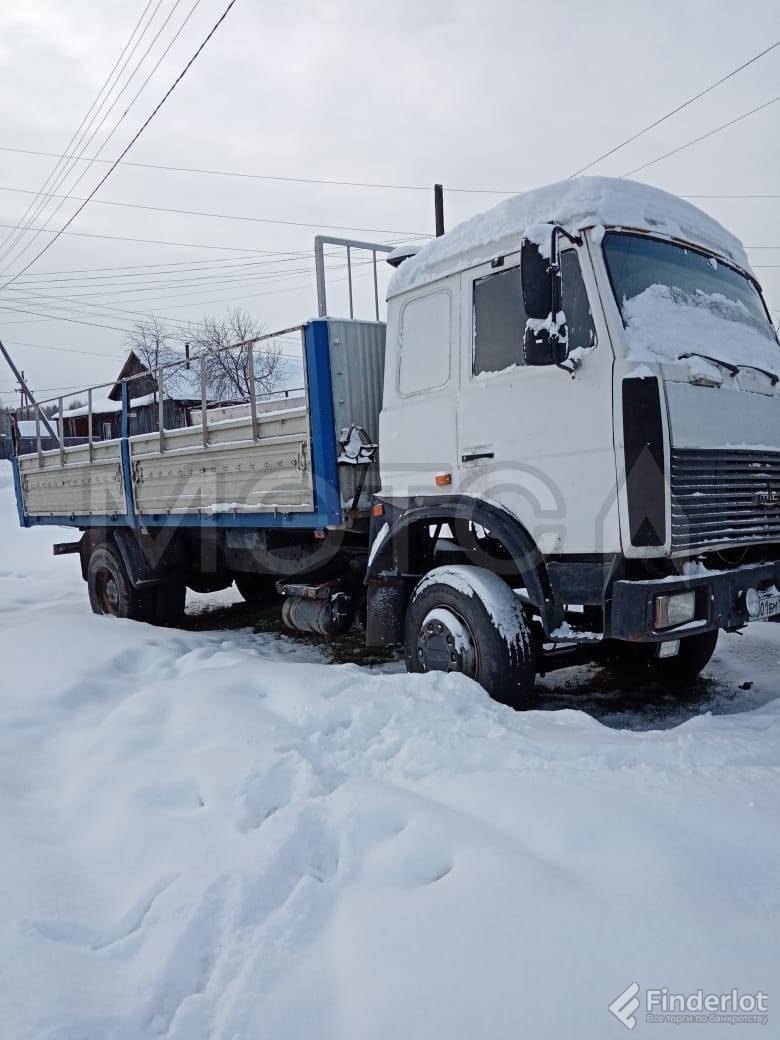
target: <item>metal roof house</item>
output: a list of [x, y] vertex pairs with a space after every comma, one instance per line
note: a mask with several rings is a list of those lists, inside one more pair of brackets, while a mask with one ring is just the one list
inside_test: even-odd
[[[159, 431], [158, 377], [135, 351], [131, 350], [107, 395], [102, 397], [94, 396], [92, 403], [92, 436], [94, 440], [110, 440], [121, 436], [122, 384], [126, 381], [129, 402], [128, 421], [130, 435]], [[167, 430], [189, 426], [190, 409], [202, 407], [199, 365], [191, 365], [185, 355], [180, 363], [164, 370], [163, 381], [164, 426]], [[66, 441], [79, 442], [89, 438], [89, 408], [87, 404], [72, 408], [64, 408], [62, 416]], [[208, 403], [233, 403], [223, 402], [209, 392]], [[166, 364], [172, 360], [166, 357]]]
[[[132, 349], [125, 360], [114, 384], [108, 394], [108, 401], [117, 407], [117, 417], [121, 412], [122, 383], [126, 380], [129, 402], [128, 420], [130, 434], [154, 432], [159, 429], [158, 381], [148, 364]], [[190, 422], [189, 417], [191, 409], [202, 407], [200, 367], [196, 361], [191, 364], [188, 355], [181, 355], [181, 362], [163, 370], [163, 395], [164, 423], [166, 430], [186, 427]], [[225, 401], [207, 387], [207, 397], [209, 404], [232, 404], [236, 401]], [[165, 364], [178, 360], [175, 355], [164, 359]]]

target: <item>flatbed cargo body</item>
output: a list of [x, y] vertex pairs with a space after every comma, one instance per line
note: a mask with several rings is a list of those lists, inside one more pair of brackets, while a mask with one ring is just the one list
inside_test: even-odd
[[[339, 435], [342, 430], [356, 424], [376, 438], [384, 363], [384, 325], [380, 323], [325, 319], [308, 322], [302, 328], [305, 389], [296, 398], [257, 403], [254, 417], [248, 407], [220, 410], [218, 417], [186, 427], [128, 436], [128, 399], [124, 394], [121, 438], [23, 455], [14, 460], [21, 523], [25, 526], [49, 525], [83, 527], [123, 526], [140, 529], [167, 525], [315, 529], [341, 525], [355, 494], [355, 467], [339, 466]], [[377, 477], [368, 472], [360, 496], [365, 510]]]

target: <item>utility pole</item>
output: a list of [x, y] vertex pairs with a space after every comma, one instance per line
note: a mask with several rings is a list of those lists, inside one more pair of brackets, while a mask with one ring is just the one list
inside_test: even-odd
[[5, 345], [0, 341], [0, 351], [18, 382], [31, 406], [35, 408], [40, 416], [40, 420], [45, 427], [49, 435], [59, 443], [60, 438], [54, 431], [48, 419], [38, 406], [24, 378], [24, 374], [19, 371], [13, 361]]
[[436, 237], [440, 237], [445, 234], [444, 225], [444, 213], [443, 186], [440, 184], [434, 184], [434, 191], [435, 221], [435, 231]]

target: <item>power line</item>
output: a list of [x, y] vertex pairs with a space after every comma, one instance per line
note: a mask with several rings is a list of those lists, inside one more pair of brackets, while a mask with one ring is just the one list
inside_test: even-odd
[[[189, 306], [215, 303], [238, 302], [288, 291], [309, 288], [311, 283], [306, 282], [269, 292], [259, 293], [245, 292], [239, 297], [202, 300], [202, 288], [193, 293], [176, 293], [145, 300], [145, 307], [154, 306], [153, 311], [130, 309], [111, 304], [93, 303], [80, 297], [81, 303], [73, 304], [74, 298], [32, 291], [18, 290], [22, 298], [19, 302], [28, 306], [49, 307], [61, 311], [109, 320], [120, 320], [134, 323], [141, 319], [153, 317], [159, 310], [155, 305], [162, 300], [171, 299]], [[303, 273], [310, 273], [312, 268], [301, 268], [277, 275], [272, 272], [260, 285], [276, 284]], [[186, 328], [203, 324], [197, 321], [178, 319], [167, 319]], [[357, 260], [352, 263], [352, 268], [371, 266], [372, 260], [363, 261]], [[331, 271], [346, 270], [344, 263], [331, 267]], [[49, 320], [57, 320], [57, 313], [50, 315]], [[251, 287], [257, 286], [257, 281], [249, 283]], [[197, 297], [190, 303], [190, 297]]]
[[[310, 288], [310, 282], [305, 282], [294, 285], [290, 285], [280, 289], [276, 289], [269, 292], [251, 293], [246, 293], [239, 297], [221, 298], [199, 301], [204, 306], [216, 303], [239, 303], [248, 300], [252, 300], [287, 293], [293, 291]], [[371, 272], [365, 271], [364, 273], [353, 277], [353, 282], [358, 279], [368, 277]], [[170, 306], [161, 308], [156, 308], [157, 312], [164, 314], [166, 310], [171, 310]], [[347, 278], [333, 278], [332, 283], [347, 281]], [[359, 266], [354, 261], [352, 267]], [[366, 268], [370, 262], [366, 262]]]
[[[421, 191], [429, 192], [432, 185], [402, 184], [316, 178], [243, 172], [205, 168], [183, 167], [164, 164], [145, 163], [132, 161], [122, 161], [121, 165], [129, 167], [161, 171], [246, 179], [263, 180], [279, 182], [348, 187], [373, 188], [392, 190]], [[0, 146], [0, 150], [13, 153], [46, 157], [57, 157], [57, 153], [38, 150], [15, 148], [7, 146]], [[456, 188], [447, 189], [454, 192], [503, 193], [485, 189]], [[113, 160], [91, 157], [88, 161], [108, 164]]]
[[[58, 296], [45, 289], [43, 293], [36, 292], [34, 287], [12, 287], [9, 291], [24, 296], [40, 296], [44, 298], [61, 299], [78, 304], [82, 302], [92, 306], [89, 301], [96, 297], [106, 297], [113, 298], [130, 294], [142, 294], [155, 293], [161, 290], [172, 289], [177, 290], [173, 295], [160, 298], [174, 298], [201, 293], [209, 286], [254, 286], [282, 281], [303, 274], [310, 274], [314, 267], [291, 268], [287, 273], [274, 271], [259, 273], [253, 276], [239, 275], [222, 278], [207, 278], [199, 281], [175, 282], [168, 284], [152, 284], [127, 288], [112, 288], [105, 290], [96, 290], [83, 293], [72, 293], [67, 296]], [[196, 289], [195, 293], [180, 293], [181, 289]], [[357, 263], [353, 262], [352, 266], [357, 267]]]
[[[310, 250], [293, 255], [283, 255], [270, 259], [252, 259], [216, 265], [210, 264], [194, 267], [183, 267], [179, 269], [152, 270], [110, 269], [94, 269], [112, 271], [126, 271], [126, 273], [87, 274], [81, 277], [75, 272], [73, 276], [57, 277], [41, 277], [16, 283], [16, 288], [36, 288], [41, 286], [62, 285], [69, 287], [83, 287], [91, 285], [126, 284], [128, 280], [139, 278], [154, 279], [160, 284], [170, 284], [168, 277], [177, 278], [192, 275], [199, 277], [203, 275], [204, 280], [220, 278], [224, 272], [229, 275], [242, 273], [250, 274], [253, 269], [276, 268], [289, 263], [297, 263], [313, 259]], [[328, 259], [336, 253], [325, 253]], [[152, 269], [158, 265], [147, 265]], [[213, 276], [210, 272], [217, 272]]]
[[[83, 288], [115, 286], [126, 286], [137, 278], [154, 279], [150, 283], [121, 291], [144, 291], [149, 288], [172, 287], [180, 283], [174, 280], [192, 276], [193, 283], [214, 283], [236, 279], [240, 276], [248, 278], [272, 276], [284, 270], [281, 265], [312, 260], [309, 250], [293, 255], [283, 254], [272, 259], [257, 260], [245, 257], [236, 260], [229, 258], [219, 261], [184, 261], [173, 265], [153, 264], [130, 267], [75, 269], [58, 272], [43, 272], [26, 276], [24, 281], [16, 283], [15, 290], [45, 288], [52, 286], [61, 286], [65, 288]], [[768, 245], [754, 246], [746, 245], [747, 250], [779, 250], [780, 245]], [[337, 251], [325, 252], [326, 259], [339, 255]], [[124, 273], [91, 273], [103, 271]], [[65, 277], [49, 277], [61, 274]]]
[[[111, 353], [88, 351], [82, 349], [62, 346], [38, 344], [27, 341], [18, 341], [4, 338], [4, 342], [17, 346], [53, 351], [59, 353], [84, 355], [96, 357], [113, 362], [126, 359], [131, 346], [117, 353]], [[280, 351], [280, 355], [289, 360], [300, 360], [303, 355], [287, 353]], [[289, 342], [289, 337], [281, 336], [277, 339]], [[182, 358], [182, 363], [186, 362], [186, 358]], [[82, 388], [80, 383], [77, 388]], [[56, 388], [43, 388], [47, 389], [58, 389]]]
[[[374, 189], [430, 192], [432, 186], [419, 184], [402, 184], [301, 177], [188, 167], [136, 162], [122, 162], [118, 165], [138, 168], [183, 173], [199, 174], [233, 178], [240, 178], [316, 185], [354, 187]], [[764, 193], [674, 193], [685, 199], [740, 200], [780, 199], [780, 194]], [[460, 187], [444, 185], [444, 191], [452, 193], [509, 196], [523, 193], [527, 188], [502, 189], [490, 188]], [[46, 157], [58, 157], [58, 153], [45, 151], [0, 146], [0, 151]], [[89, 162], [111, 164], [113, 160], [90, 157]], [[178, 245], [180, 243], [153, 243]], [[150, 240], [136, 239], [143, 242]]]
[[[92, 125], [100, 110], [96, 112], [88, 128], [89, 136], [83, 135], [76, 144], [82, 146], [77, 157], [81, 158], [96, 136], [141, 67], [173, 15], [182, 0], [174, 0], [173, 5], [167, 16], [97, 125], [92, 130]], [[188, 20], [195, 8], [193, 7], [143, 84], [108, 133], [97, 150], [97, 156], [102, 151], [126, 117], [133, 105]], [[162, 1], [158, 0], [150, 18], [127, 57], [119, 72], [115, 86], [153, 21]], [[46, 208], [47, 204], [41, 197], [38, 209], [30, 215], [28, 226], [20, 231], [5, 252], [6, 257], [13, 252], [16, 244], [24, 235], [35, 218]], [[68, 163], [52, 187], [53, 192], [63, 184], [75, 166], [74, 161]], [[93, 165], [89, 161], [68, 190], [73, 190]], [[44, 227], [55, 217], [64, 203], [60, 202], [45, 220]], [[30, 241], [22, 246], [19, 256], [20, 258], [39, 235], [37, 230]], [[108, 100], [108, 94], [100, 108]], [[3, 270], [7, 270], [10, 265], [10, 261]], [[201, 1], [196, 0], [195, 6]]]
[[[40, 293], [27, 286], [11, 289], [22, 298], [14, 301], [28, 308], [48, 307], [60, 312], [65, 311], [80, 318], [97, 319], [112, 321], [119, 320], [132, 323], [155, 316], [153, 310], [130, 309], [107, 303], [101, 304], [86, 300], [74, 305], [72, 296], [63, 296], [48, 292]], [[163, 299], [183, 300], [184, 297], [196, 296], [198, 305], [214, 302], [235, 302], [250, 298], [257, 294], [246, 294], [237, 298], [214, 300], [202, 300], [200, 287], [197, 292], [188, 294], [177, 293], [145, 301], [146, 308]], [[292, 269], [285, 274], [269, 272], [264, 284], [273, 284], [309, 270], [300, 268], [296, 271]], [[57, 320], [60, 314], [30, 309], [24, 312], [35, 315], [44, 320]], [[189, 319], [169, 319], [188, 328], [202, 323]], [[372, 262], [355, 260], [352, 267], [367, 266]], [[342, 263], [329, 270], [344, 270], [346, 265]], [[81, 320], [82, 325], [97, 324], [92, 320]], [[101, 325], [97, 326], [123, 331], [115, 326]], [[293, 287], [306, 289], [309, 283]], [[22, 307], [12, 307], [14, 311]], [[190, 305], [189, 300], [183, 301]], [[273, 295], [268, 293], [260, 295]]]
[[[209, 269], [155, 272], [133, 272], [118, 279], [115, 275], [99, 275], [84, 279], [56, 279], [19, 283], [10, 288], [10, 292], [22, 292], [40, 290], [51, 292], [51, 287], [59, 287], [60, 292], [71, 289], [82, 289], [95, 290], [76, 294], [69, 298], [78, 299], [101, 295], [112, 296], [121, 294], [154, 291], [163, 288], [189, 287], [240, 281], [252, 283], [258, 281], [278, 280], [299, 273], [308, 273], [314, 270], [311, 256], [293, 257], [238, 265], [230, 269], [218, 269], [216, 273]], [[326, 254], [326, 270], [344, 269], [344, 262], [332, 263], [336, 254]], [[351, 266], [360, 266], [373, 263], [371, 259], [356, 259]], [[135, 278], [153, 279], [144, 283], [128, 284], [127, 279]], [[290, 262], [304, 266], [289, 267]]]
[[[170, 172], [206, 175], [230, 178], [251, 179], [300, 184], [406, 191], [431, 192], [431, 184], [402, 184], [303, 177], [190, 167], [183, 167], [164, 164], [123, 161], [119, 165], [136, 168]], [[510, 196], [523, 193], [528, 188], [501, 189], [452, 186], [445, 185], [445, 191], [452, 193]], [[681, 198], [693, 199], [780, 199], [780, 194], [743, 193], [731, 194], [691, 194], [677, 193]], [[58, 158], [58, 153], [46, 151], [0, 146], [0, 152]], [[89, 162], [111, 164], [113, 160], [90, 157]]]
[[[36, 388], [36, 394], [60, 391], [75, 390], [79, 391], [83, 389], [82, 384], [72, 384], [74, 385], [67, 386], [44, 388]], [[7, 393], [17, 392], [18, 388], [14, 387], [12, 388], [5, 388], [0, 392]]]
[[[23, 277], [26, 285], [28, 279], [40, 279], [49, 280], [50, 276], [62, 275], [66, 276], [82, 274], [94, 274], [94, 277], [114, 277], [111, 275], [103, 275], [98, 272], [110, 272], [117, 271], [138, 272], [139, 276], [147, 270], [155, 268], [169, 268], [182, 267], [190, 265], [203, 265], [217, 269], [221, 269], [223, 264], [228, 267], [237, 266], [243, 261], [250, 261], [254, 263], [265, 263], [248, 255], [243, 257], [209, 258], [195, 258], [188, 260], [136, 265], [105, 266], [90, 268], [73, 268], [33, 272]], [[292, 254], [282, 252], [277, 253], [269, 250], [268, 254], [286, 257]], [[300, 251], [296, 256], [309, 255], [310, 251]], [[163, 271], [158, 273], [167, 273]]]
[[[35, 310], [28, 304], [24, 307], [14, 306], [0, 303], [0, 308], [27, 314], [36, 315], [44, 320], [53, 321], [62, 320], [95, 327], [109, 329], [127, 334], [140, 319], [153, 317], [172, 308], [155, 308], [155, 312], [131, 310], [110, 305], [92, 304], [86, 301], [77, 307], [73, 306], [69, 298], [32, 293], [33, 306], [55, 308], [61, 312], [65, 310], [73, 314], [84, 314], [84, 308], [94, 308], [88, 313], [90, 318], [107, 318], [107, 320], [120, 320], [128, 323], [131, 328], [123, 328], [83, 318], [67, 317], [61, 314]], [[214, 303], [225, 303], [238, 302], [308, 288], [309, 282], [261, 293], [246, 293], [239, 297], [198, 300], [198, 304], [204, 306]], [[197, 321], [170, 318], [166, 319], [186, 331], [203, 323]], [[48, 300], [55, 301], [59, 299], [66, 302], [59, 304]], [[371, 261], [365, 261], [362, 265], [368, 267]], [[358, 261], [351, 266], [360, 266], [362, 262]], [[176, 293], [172, 299], [182, 299]], [[347, 280], [343, 279], [332, 279], [335, 282]]]
[[[158, 282], [122, 288], [101, 286], [97, 290], [89, 286], [81, 286], [77, 288], [86, 288], [91, 291], [71, 293], [66, 299], [76, 301], [87, 300], [97, 297], [114, 297], [158, 292], [162, 289], [184, 289], [195, 288], [201, 293], [205, 286], [218, 285], [254, 285], [279, 281], [302, 274], [312, 273], [314, 268], [310, 265], [290, 269], [286, 271], [273, 270], [264, 272], [248, 273], [237, 272], [226, 276], [204, 276], [198, 279], [187, 281]], [[39, 288], [36, 286], [14, 286], [9, 291], [24, 294]], [[360, 266], [356, 260], [352, 267]], [[43, 288], [48, 292], [48, 287]], [[365, 261], [361, 263], [372, 263]]]
[[780, 95], [773, 98], [750, 110], [671, 150], [655, 158], [644, 163], [621, 175], [623, 177], [628, 177], [684, 150], [738, 123], [752, 115], [767, 108], [780, 100]]
[[[348, 225], [341, 225], [283, 220], [269, 218], [191, 210], [101, 199], [95, 199], [93, 204], [145, 210], [191, 216], [272, 224], [276, 225], [346, 231], [355, 231], [363, 233], [396, 234], [423, 237], [430, 237], [424, 232], [382, 228], [371, 228]], [[86, 198], [74, 196], [50, 195], [46, 197], [88, 203], [91, 197]], [[0, 191], [27, 194], [33, 193], [29, 190], [0, 185]]]
[[53, 315], [42, 312], [10, 305], [6, 304], [0, 304], [0, 310], [9, 310], [15, 312], [42, 316], [41, 317], [75, 323], [88, 326], [107, 329], [119, 332], [125, 333], [129, 330], [114, 326], [76, 319], [58, 315]]
[[[62, 230], [58, 231], [42, 228], [38, 230], [44, 231], [48, 234], [59, 236], [64, 235], [96, 239], [102, 239], [114, 241], [135, 242], [145, 244], [165, 245], [170, 246], [234, 252], [266, 254], [273, 251], [244, 246], [238, 247], [166, 240], [157, 240], [138, 237], [113, 235]], [[12, 227], [15, 225], [0, 224], [0, 227]], [[25, 272], [21, 272], [15, 277], [19, 277]]]
[[[108, 133], [98, 149], [99, 154], [120, 126], [181, 33], [201, 1], [196, 0], [175, 32], [142, 84]], [[182, 0], [174, 0], [171, 10], [122, 88], [117, 95], [90, 138], [83, 146], [81, 154], [85, 151], [126, 89], [130, 84], [162, 33]], [[93, 164], [88, 164], [68, 189], [69, 195], [80, 182]], [[38, 236], [37, 231], [28, 243], [24, 244], [16, 259], [20, 259]], [[63, 199], [44, 222], [44, 228], [56, 215], [65, 203]], [[64, 182], [67, 172], [54, 187], [54, 191]], [[10, 258], [3, 271], [7, 271], [11, 264]]]
[[[80, 134], [92, 111], [110, 82], [131, 42], [151, 5], [153, 0], [149, 0], [134, 26], [111, 71], [104, 81], [82, 120], [66, 146], [62, 155], [56, 156], [57, 162], [41, 186], [40, 191], [44, 193], [53, 181], [63, 159], [76, 158], [67, 154], [69, 150], [79, 138]], [[25, 223], [35, 204], [35, 199], [30, 202], [17, 227]], [[0, 250], [3, 250], [13, 232], [9, 231], [0, 244]], [[31, 216], [30, 221], [35, 218]]]
[[[151, 244], [168, 246], [232, 252], [253, 253], [260, 255], [283, 255], [285, 251], [265, 249], [247, 246], [232, 246], [150, 239], [138, 237], [68, 231], [61, 231], [57, 232], [51, 229], [45, 229], [46, 233], [59, 236], [61, 234], [71, 236], [146, 244]], [[299, 255], [304, 251], [298, 250], [296, 251], [286, 251], [287, 255]], [[0, 227], [6, 227], [13, 226], [0, 223]], [[21, 277], [24, 272], [20, 272], [17, 277]], [[379, 244], [390, 244], [386, 241]]]
[[33, 343], [28, 341], [18, 341], [4, 338], [4, 342], [16, 346], [22, 346], [30, 348], [54, 351], [56, 352], [77, 354], [90, 356], [113, 360], [123, 355], [92, 351], [85, 350], [78, 348], [65, 347]]
[[227, 16], [237, 0], [230, 0], [223, 12], [177, 77], [117, 159], [82, 203], [48, 243], [14, 276], [2, 286], [5, 288], [21, 274], [25, 273], [47, 251], [83, 210], [88, 203], [108, 179], [118, 164], [131, 149], [177, 87]]
[[779, 46], [780, 41], [777, 41], [719, 79], [698, 93], [642, 129], [634, 133], [623, 141], [569, 175], [569, 180], [577, 176], [589, 169], [597, 163], [610, 156], [667, 120], [707, 94]]

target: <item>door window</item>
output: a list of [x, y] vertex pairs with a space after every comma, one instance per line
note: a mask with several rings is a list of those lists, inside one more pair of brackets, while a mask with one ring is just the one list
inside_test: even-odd
[[560, 253], [562, 308], [566, 316], [569, 349], [593, 347], [596, 343], [596, 335], [590, 307], [577, 253], [571, 248]]
[[403, 309], [400, 338], [399, 392], [408, 395], [442, 387], [450, 380], [451, 329], [451, 294], [446, 291], [440, 291], [409, 302]]
[[526, 323], [526, 315], [523, 303], [520, 267], [516, 266], [475, 280], [473, 284], [474, 339], [473, 354], [473, 373], [497, 372], [515, 365], [524, 365], [523, 340]]

